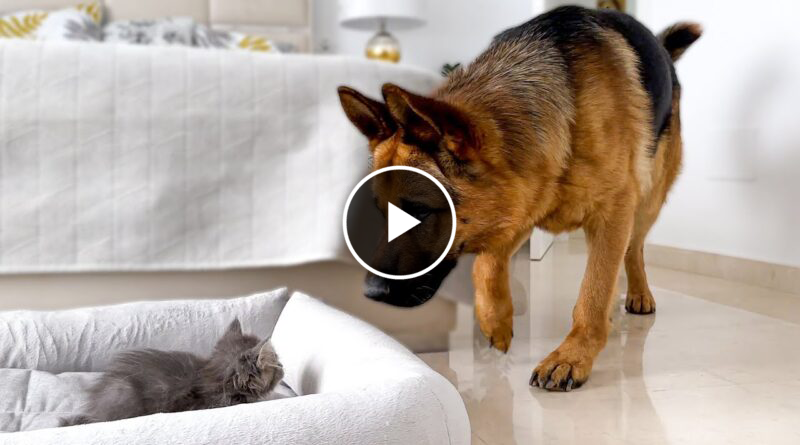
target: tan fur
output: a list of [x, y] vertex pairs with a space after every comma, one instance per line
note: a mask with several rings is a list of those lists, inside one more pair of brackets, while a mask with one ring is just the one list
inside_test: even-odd
[[[535, 44], [514, 40], [498, 41], [468, 67], [453, 74], [430, 98], [419, 97], [390, 84], [383, 89], [388, 111], [398, 123], [398, 130], [386, 140], [372, 141], [374, 169], [395, 165], [410, 165], [432, 173], [457, 197], [458, 226], [452, 254], [474, 253], [475, 315], [481, 330], [494, 347], [506, 352], [511, 344], [513, 307], [509, 287], [509, 259], [535, 226], [554, 233], [583, 228], [587, 235], [588, 257], [584, 278], [573, 314], [573, 327], [563, 342], [534, 369], [531, 382], [543, 388], [567, 390], [581, 385], [589, 376], [595, 358], [605, 345], [609, 329], [609, 313], [621, 264], [625, 264], [629, 279], [627, 309], [634, 313], [649, 313], [656, 307], [646, 281], [642, 251], [645, 236], [655, 220], [680, 167], [681, 149], [679, 105], [680, 87], [675, 87], [670, 125], [653, 148], [652, 104], [640, 80], [637, 55], [619, 33], [602, 28], [589, 43], [574, 44], [566, 57], [545, 39]], [[438, 142], [437, 150], [422, 149], [419, 140]]]
[[645, 272], [643, 250], [645, 238], [656, 219], [671, 187], [678, 175], [680, 170], [682, 157], [682, 144], [680, 132], [680, 113], [679, 106], [680, 92], [676, 91], [673, 98], [673, 113], [668, 131], [662, 136], [654, 162], [652, 177], [653, 187], [640, 200], [635, 215], [634, 228], [625, 258], [625, 266], [628, 283], [628, 287], [626, 299], [626, 310], [632, 313], [645, 314], [655, 312], [655, 301], [649, 289]]
[[588, 378], [594, 358], [605, 345], [609, 327], [608, 316], [618, 274], [632, 229], [634, 211], [642, 191], [650, 187], [650, 168], [642, 169], [649, 142], [649, 103], [640, 83], [632, 51], [620, 42], [621, 37], [607, 30], [600, 51], [587, 50], [581, 54], [575, 73], [577, 88], [577, 112], [572, 149], [573, 161], [565, 176], [559, 195], [558, 207], [536, 224], [550, 231], [558, 232], [584, 226], [589, 250], [585, 275], [573, 314], [573, 327], [566, 339], [534, 369], [534, 379], [541, 387], [558, 388], [570, 377], [577, 386]]

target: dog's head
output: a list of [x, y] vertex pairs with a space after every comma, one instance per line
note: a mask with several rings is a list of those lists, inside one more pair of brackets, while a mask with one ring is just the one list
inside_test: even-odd
[[[466, 106], [414, 94], [387, 83], [382, 89], [384, 102], [371, 99], [350, 88], [340, 87], [338, 91], [342, 106], [348, 118], [368, 138], [374, 170], [397, 165], [410, 166], [427, 172], [444, 185], [456, 206], [457, 228], [454, 242], [445, 260], [428, 274], [409, 280], [389, 280], [369, 273], [365, 282], [365, 294], [370, 298], [399, 306], [416, 306], [430, 299], [453, 267], [460, 254], [480, 251], [503, 223], [508, 208], [508, 194], [499, 188], [505, 174], [499, 163], [503, 158], [497, 155], [498, 131], [493, 126], [493, 120]], [[431, 263], [438, 257], [449, 239], [451, 223], [449, 207], [437, 188], [410, 180], [387, 180], [373, 186], [378, 205], [385, 213], [387, 202], [391, 202], [422, 221], [416, 237], [399, 237], [391, 243], [381, 243], [372, 261], [377, 269], [393, 274], [413, 273]], [[418, 243], [411, 249], [409, 243]]]

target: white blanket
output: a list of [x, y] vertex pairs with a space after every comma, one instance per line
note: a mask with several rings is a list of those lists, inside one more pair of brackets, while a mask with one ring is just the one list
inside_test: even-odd
[[421, 93], [431, 89], [440, 78], [435, 74], [407, 67], [337, 56], [277, 55], [171, 47], [152, 47], [62, 42], [32, 42], [2, 39], [0, 43], [0, 272], [187, 269], [288, 265], [311, 261], [349, 258], [341, 233], [341, 210], [352, 187], [367, 171], [366, 141], [348, 123], [339, 105], [335, 87], [346, 84], [378, 97], [383, 82], [394, 82]]

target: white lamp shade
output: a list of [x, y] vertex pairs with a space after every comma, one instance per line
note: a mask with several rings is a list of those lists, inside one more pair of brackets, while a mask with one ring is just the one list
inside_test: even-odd
[[355, 29], [366, 30], [376, 30], [380, 25], [381, 21], [385, 21], [388, 28], [395, 29], [409, 29], [424, 25], [423, 12], [424, 0], [339, 0], [340, 14], [340, 22], [342, 26]]

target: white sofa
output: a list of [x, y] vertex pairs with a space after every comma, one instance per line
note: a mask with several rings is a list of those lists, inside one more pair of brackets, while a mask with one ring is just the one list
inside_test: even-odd
[[[231, 300], [202, 300], [140, 303], [52, 312], [14, 311], [0, 313], [0, 431], [1, 444], [230, 444], [467, 444], [470, 440], [469, 423], [464, 405], [456, 389], [402, 346], [373, 327], [308, 296], [282, 290]], [[207, 354], [232, 317], [239, 316], [245, 331], [261, 336], [271, 335], [286, 372], [284, 382], [288, 398], [211, 410], [160, 414], [112, 422], [53, 429], [59, 418], [79, 411], [84, 396], [81, 390], [97, 377], [117, 350], [150, 347]]]

